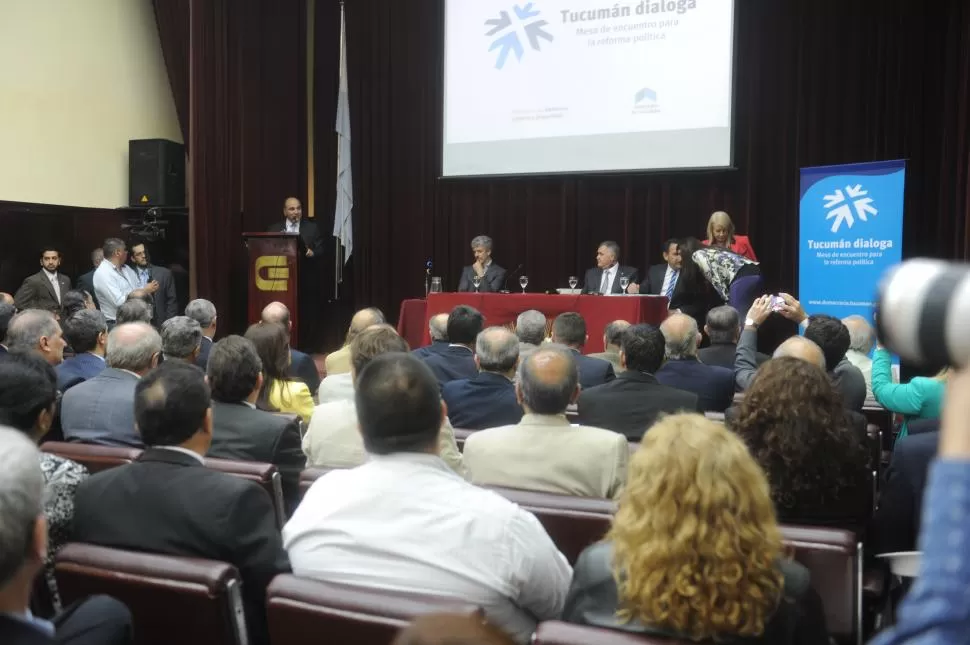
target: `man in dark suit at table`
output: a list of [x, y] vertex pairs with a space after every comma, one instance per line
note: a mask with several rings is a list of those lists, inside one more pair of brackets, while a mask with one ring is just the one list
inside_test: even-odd
[[586, 271], [582, 289], [584, 293], [597, 294], [619, 294], [624, 292], [621, 286], [621, 278], [626, 277], [629, 281], [627, 293], [639, 293], [639, 277], [637, 268], [619, 265], [620, 247], [615, 241], [603, 241], [597, 249], [596, 260], [597, 266]]
[[519, 341], [516, 335], [504, 327], [492, 327], [479, 334], [476, 342], [475, 361], [481, 371], [474, 378], [451, 381], [442, 388], [442, 397], [447, 405], [449, 418], [454, 427], [475, 430], [516, 424], [522, 419], [523, 411], [516, 397], [514, 381], [519, 357]]
[[734, 371], [728, 368], [706, 365], [698, 360], [697, 349], [701, 336], [695, 320], [686, 314], [673, 314], [661, 324], [660, 329], [665, 339], [667, 361], [656, 373], [656, 377], [659, 382], [668, 386], [697, 394], [699, 398], [702, 412], [723, 412], [732, 404], [735, 391]]
[[207, 468], [204, 458], [213, 440], [213, 417], [210, 393], [201, 369], [178, 360], [164, 363], [140, 380], [134, 392], [134, 416], [147, 449], [135, 462], [97, 473], [80, 484], [75, 494], [74, 539], [81, 542], [127, 550], [224, 561], [236, 567], [241, 576], [246, 620], [253, 643], [268, 644], [264, 602], [267, 585], [276, 575], [291, 571], [269, 495], [255, 482]]
[[449, 344], [447, 348], [422, 358], [434, 374], [441, 386], [458, 379], [474, 378], [478, 373], [478, 368], [474, 359], [474, 349], [477, 337], [484, 325], [484, 318], [481, 313], [472, 307], [465, 305], [458, 305], [449, 315], [447, 330]]
[[655, 295], [665, 295], [671, 297], [675, 288], [681, 267], [681, 257], [679, 249], [679, 239], [669, 239], [664, 243], [663, 252], [663, 263], [650, 266], [648, 273], [648, 278], [646, 286], [641, 286], [640, 292]]
[[60, 253], [52, 247], [44, 247], [40, 258], [41, 270], [25, 279], [23, 283], [14, 296], [15, 304], [18, 310], [37, 309], [53, 312], [57, 314], [60, 310], [62, 296], [71, 289], [71, 280], [58, 272], [61, 261]]
[[698, 395], [660, 384], [654, 375], [664, 362], [665, 342], [662, 332], [652, 325], [640, 324], [632, 326], [624, 332], [621, 342], [621, 360], [626, 370], [609, 383], [583, 391], [578, 400], [578, 417], [581, 424], [604, 428], [623, 434], [631, 441], [640, 441], [643, 435], [661, 414], [683, 412], [700, 412]]
[[552, 342], [564, 345], [573, 351], [579, 371], [580, 386], [584, 389], [591, 388], [611, 381], [616, 377], [611, 362], [602, 359], [589, 357], [582, 354], [582, 349], [588, 339], [587, 329], [585, 321], [580, 314], [573, 312], [568, 312], [560, 315], [554, 320], [552, 331]]
[[76, 288], [85, 291], [90, 294], [96, 307], [100, 307], [95, 293], [94, 286], [94, 276], [95, 272], [100, 265], [104, 257], [102, 248], [96, 248], [91, 253], [91, 259], [93, 266], [92, 270], [78, 277]]
[[178, 306], [174, 280], [171, 271], [166, 268], [158, 266], [152, 264], [146, 245], [142, 242], [131, 246], [131, 257], [134, 270], [138, 280], [138, 289], [144, 289], [153, 281], [158, 282], [158, 288], [150, 295], [153, 313], [152, 324], [159, 329], [164, 322], [178, 315]]
[[[503, 290], [506, 277], [506, 271], [491, 260], [493, 242], [489, 236], [479, 235], [472, 240], [471, 245], [475, 261], [472, 265], [464, 267], [462, 273], [458, 288], [458, 292], [470, 292], [495, 293]], [[479, 280], [479, 286], [475, 288], [474, 281], [477, 276]]]
[[296, 235], [300, 237], [306, 250], [304, 254], [307, 259], [323, 255], [323, 241], [316, 223], [303, 218], [302, 205], [299, 199], [289, 196], [284, 203], [283, 220], [275, 223], [268, 228], [269, 232], [278, 232]]

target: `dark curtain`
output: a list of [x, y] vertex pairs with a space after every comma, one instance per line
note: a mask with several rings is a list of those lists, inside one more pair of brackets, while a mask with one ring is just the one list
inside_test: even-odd
[[189, 141], [189, 0], [151, 0], [155, 16], [162, 51], [184, 141]]
[[[970, 7], [962, 0], [857, 0], [853, 2], [738, 0], [734, 171], [464, 180], [438, 180], [442, 132], [443, 0], [352, 0], [347, 3], [355, 197], [355, 251], [350, 267], [354, 306], [377, 305], [393, 313], [401, 299], [423, 295], [424, 260], [433, 257], [436, 272], [454, 289], [462, 266], [471, 262], [469, 240], [482, 232], [495, 238], [495, 260], [510, 270], [522, 262], [532, 290], [552, 289], [593, 264], [597, 243], [614, 238], [624, 249], [624, 261], [643, 268], [660, 261], [661, 244], [668, 236], [703, 235], [711, 211], [727, 209], [741, 232], [751, 236], [773, 290], [794, 290], [797, 281], [798, 169], [805, 166], [900, 158], [909, 159], [904, 253], [951, 258], [967, 258], [970, 139]], [[315, 72], [317, 92], [334, 92], [316, 102], [318, 204], [333, 199], [334, 169], [323, 160], [334, 153], [333, 138], [338, 2], [318, 0]]]

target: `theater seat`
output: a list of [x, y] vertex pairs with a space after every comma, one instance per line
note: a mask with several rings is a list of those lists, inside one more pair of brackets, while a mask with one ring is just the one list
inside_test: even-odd
[[55, 571], [59, 592], [65, 604], [96, 594], [107, 594], [125, 603], [132, 613], [135, 630], [134, 645], [238, 645], [244, 642], [245, 626], [238, 571], [227, 563], [206, 560], [139, 553], [76, 543], [63, 546], [56, 556]]
[[323, 642], [362, 645], [388, 645], [399, 631], [417, 616], [430, 613], [455, 613], [469, 615], [482, 615], [481, 610], [472, 604], [448, 598], [410, 593], [382, 591], [327, 583], [284, 574], [276, 577], [269, 586], [267, 593], [267, 614], [271, 640], [274, 644], [297, 645], [318, 645]]
[[208, 468], [256, 482], [269, 494], [273, 504], [278, 524], [281, 530], [286, 521], [286, 513], [282, 489], [281, 476], [275, 465], [267, 463], [242, 461], [212, 458], [206, 458], [205, 463]]
[[453, 430], [457, 446], [460, 452], [463, 452], [465, 440], [472, 434], [476, 431], [473, 430], [454, 428]]
[[583, 549], [603, 538], [608, 530], [616, 505], [610, 500], [580, 497], [499, 487], [488, 487], [536, 516], [560, 551], [564, 554], [571, 564], [575, 563]]
[[808, 568], [811, 573], [812, 585], [822, 598], [829, 633], [839, 643], [848, 645], [862, 643], [862, 545], [851, 530], [790, 525], [781, 525], [785, 545], [794, 550], [794, 559]]
[[533, 640], [533, 645], [678, 645], [691, 643], [691, 641], [654, 637], [643, 635], [626, 633], [621, 631], [583, 626], [559, 621], [546, 621], [539, 624]]
[[307, 468], [301, 472], [299, 483], [300, 498], [304, 497], [306, 493], [316, 480], [334, 469], [326, 468]]
[[97, 473], [121, 465], [132, 463], [141, 455], [142, 450], [134, 448], [126, 448], [105, 446], [90, 444], [48, 441], [40, 445], [40, 449], [45, 452], [59, 456], [76, 462], [86, 467], [90, 473]]

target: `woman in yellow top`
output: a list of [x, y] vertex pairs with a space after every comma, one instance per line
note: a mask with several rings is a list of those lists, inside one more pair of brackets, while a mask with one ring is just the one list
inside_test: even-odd
[[312, 396], [307, 385], [301, 381], [292, 379], [289, 373], [290, 360], [289, 336], [287, 330], [281, 325], [273, 323], [260, 323], [251, 326], [247, 331], [245, 337], [252, 341], [262, 362], [264, 381], [257, 400], [257, 407], [265, 410], [299, 415], [308, 425], [314, 409]]

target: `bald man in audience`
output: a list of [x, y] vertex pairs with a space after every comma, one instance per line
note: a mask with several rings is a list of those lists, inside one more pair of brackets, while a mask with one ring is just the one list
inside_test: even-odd
[[429, 332], [431, 340], [430, 345], [413, 350], [411, 354], [423, 360], [431, 355], [447, 349], [449, 343], [447, 332], [447, 328], [449, 313], [440, 313], [431, 317], [429, 321]]
[[386, 323], [385, 317], [379, 309], [371, 307], [356, 312], [352, 319], [346, 336], [345, 343], [339, 350], [331, 353], [326, 357], [325, 366], [327, 375], [348, 373], [350, 369], [350, 344], [361, 331], [373, 325]]
[[[301, 381], [306, 384], [313, 395], [318, 391], [320, 384], [320, 376], [315, 363], [310, 356], [290, 346], [290, 353], [291, 360], [289, 370], [292, 377]], [[272, 302], [261, 311], [261, 323], [275, 323], [283, 326], [290, 332], [292, 328], [292, 322], [289, 310], [282, 302]]]
[[613, 365], [614, 372], [618, 374], [624, 371], [620, 358], [620, 348], [622, 335], [625, 330], [629, 328], [631, 324], [627, 321], [623, 320], [617, 320], [608, 324], [604, 329], [603, 344], [606, 351], [599, 353], [593, 353], [588, 355], [588, 357], [602, 359], [608, 361]]
[[515, 389], [517, 398], [525, 414], [518, 424], [484, 430], [474, 433], [466, 439], [463, 455], [476, 484], [589, 497], [614, 498], [619, 494], [626, 476], [629, 453], [628, 442], [623, 435], [596, 427], [571, 425], [565, 414], [566, 408], [577, 400], [580, 394], [579, 369], [573, 350], [559, 345], [547, 345], [536, 350], [521, 363]]
[[660, 329], [665, 338], [665, 351], [666, 363], [654, 374], [660, 383], [685, 391], [692, 392], [698, 395], [701, 408], [703, 412], [723, 412], [731, 405], [734, 395], [734, 373], [730, 369], [705, 364], [699, 361], [697, 351], [702, 337], [695, 319], [685, 314], [670, 315], [661, 325]]
[[15, 305], [15, 301], [14, 297], [10, 294], [5, 292], [0, 292], [0, 303], [9, 304], [7, 305], [13, 306]]
[[63, 353], [66, 346], [61, 327], [53, 313], [45, 310], [33, 309], [28, 309], [14, 316], [9, 323], [5, 338], [5, 344], [9, 352], [22, 351], [35, 351], [50, 365], [55, 367], [64, 361]]
[[860, 370], [866, 383], [866, 395], [868, 399], [873, 399], [872, 384], [872, 360], [870, 356], [876, 340], [875, 331], [866, 318], [858, 315], [852, 315], [841, 320], [849, 331], [850, 341], [849, 349], [846, 353], [846, 357], [850, 363]]
[[474, 378], [453, 380], [442, 387], [442, 397], [448, 407], [449, 419], [458, 428], [476, 430], [518, 423], [524, 414], [516, 396], [514, 382], [516, 370], [519, 360], [519, 339], [505, 327], [490, 327], [477, 336], [474, 360], [480, 372]]

